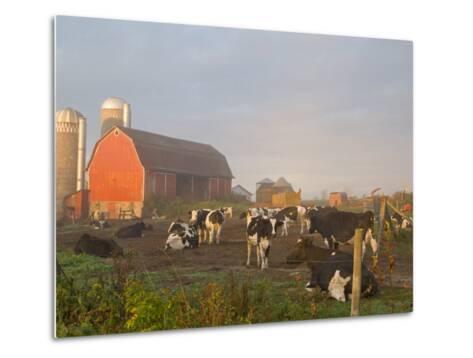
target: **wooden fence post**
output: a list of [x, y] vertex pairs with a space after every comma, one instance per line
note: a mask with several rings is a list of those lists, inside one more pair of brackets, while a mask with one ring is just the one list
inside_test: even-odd
[[384, 231], [384, 226], [386, 207], [386, 197], [383, 195], [380, 199], [379, 221], [378, 231], [376, 236], [376, 240], [378, 245], [378, 253], [381, 245], [381, 241], [383, 237]]
[[352, 316], [359, 316], [360, 296], [361, 292], [362, 252], [362, 242], [364, 231], [364, 229], [357, 229], [355, 233], [354, 240], [353, 264], [352, 287], [351, 315]]

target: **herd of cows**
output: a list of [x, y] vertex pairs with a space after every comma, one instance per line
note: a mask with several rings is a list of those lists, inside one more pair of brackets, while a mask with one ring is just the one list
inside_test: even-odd
[[[311, 271], [311, 278], [305, 288], [309, 290], [319, 287], [337, 300], [344, 302], [348, 299], [351, 291], [351, 279], [353, 272], [353, 255], [339, 250], [339, 245], [352, 243], [356, 229], [363, 229], [362, 251], [363, 257], [369, 244], [374, 256], [376, 255], [378, 246], [373, 234], [374, 220], [373, 212], [356, 213], [340, 211], [333, 207], [317, 207], [291, 206], [283, 208], [251, 208], [240, 214], [240, 220], [246, 220], [247, 261], [245, 265], [250, 266], [251, 252], [256, 250], [257, 266], [263, 270], [268, 268], [271, 247], [275, 238], [287, 236], [289, 225], [297, 225], [301, 235], [305, 233], [319, 233], [324, 240], [325, 247], [316, 246], [310, 236], [301, 236], [294, 249], [287, 257], [287, 264], [298, 264], [306, 262]], [[178, 219], [170, 224], [164, 250], [173, 250], [194, 249], [205, 243], [212, 244], [221, 242], [221, 236], [225, 221], [234, 215], [231, 206], [218, 209], [198, 209], [190, 211], [188, 222]], [[85, 253], [103, 257], [123, 256], [123, 249], [113, 240], [97, 238], [85, 233], [77, 243], [74, 250], [76, 254]], [[139, 222], [120, 228], [114, 235], [118, 238], [131, 238], [142, 237], [144, 230], [153, 230], [152, 226]], [[369, 296], [377, 292], [377, 283], [373, 274], [363, 264], [362, 269], [362, 295]], [[403, 217], [392, 216], [392, 221], [398, 229], [404, 229], [408, 224]], [[110, 225], [105, 221], [93, 221], [92, 225], [99, 230]]]

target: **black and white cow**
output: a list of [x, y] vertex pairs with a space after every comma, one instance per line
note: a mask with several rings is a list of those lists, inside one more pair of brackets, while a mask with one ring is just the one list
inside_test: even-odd
[[[311, 271], [311, 276], [310, 280], [306, 285], [307, 290], [312, 291], [315, 287], [319, 286], [322, 291], [327, 291], [329, 295], [339, 301], [344, 302], [349, 299], [352, 291], [353, 260], [353, 256], [347, 253], [335, 251], [324, 260], [314, 263], [309, 264]], [[361, 293], [364, 298], [376, 294], [378, 286], [376, 279], [371, 271], [368, 270], [364, 264], [362, 264]]]
[[183, 222], [181, 220], [177, 220], [172, 222], [168, 230], [168, 237], [165, 246], [165, 250], [172, 249], [177, 250], [181, 250], [187, 248], [197, 248], [199, 244], [199, 239], [196, 226], [193, 226]]
[[220, 244], [220, 239], [222, 227], [225, 220], [225, 216], [222, 209], [217, 209], [213, 210], [207, 209], [199, 209], [197, 210], [192, 210], [190, 213], [190, 222], [192, 225], [196, 225], [199, 235], [199, 243], [207, 241], [210, 245], [215, 241]]
[[247, 261], [246, 265], [250, 267], [251, 253], [252, 247], [255, 247], [257, 259], [257, 266], [267, 270], [271, 243], [271, 239], [276, 236], [277, 228], [283, 224], [282, 222], [278, 222], [275, 218], [270, 218], [266, 216], [256, 215], [258, 216], [252, 217], [247, 227]]
[[274, 217], [277, 221], [282, 222], [283, 222], [281, 236], [288, 236], [288, 227], [290, 223], [296, 223], [298, 219], [299, 215], [299, 213], [298, 215], [299, 210], [297, 206], [290, 206], [282, 209], [275, 214]]
[[350, 243], [354, 237], [355, 231], [358, 228], [364, 229], [363, 252], [364, 254], [367, 244], [370, 244], [373, 254], [377, 254], [377, 243], [373, 236], [374, 214], [370, 211], [363, 213], [355, 213], [349, 212], [338, 211], [334, 212], [328, 212], [324, 214], [315, 212], [310, 217], [310, 233], [319, 232], [325, 240], [326, 245], [330, 248], [334, 248], [337, 242]]
[[138, 223], [120, 228], [115, 234], [117, 238], [132, 238], [143, 237], [143, 231], [145, 230], [146, 226], [143, 222], [138, 222]]
[[209, 209], [197, 209], [189, 212], [190, 218], [189, 223], [190, 221], [191, 225], [195, 225], [197, 229], [197, 231], [199, 238], [199, 245], [207, 240], [207, 238], [206, 219], [211, 210]]
[[215, 240], [218, 245], [220, 243], [221, 231], [225, 220], [225, 216], [219, 208], [214, 210], [210, 211], [206, 217], [205, 224], [206, 229], [208, 233], [208, 241], [211, 245]]
[[246, 219], [247, 225], [247, 229], [249, 225], [253, 217], [254, 218], [260, 216], [264, 216], [264, 210], [259, 208], [250, 208], [240, 214], [240, 219]]
[[391, 216], [391, 221], [395, 229], [395, 231], [399, 232], [401, 228], [402, 230], [406, 229], [411, 227], [412, 225], [411, 221], [406, 217], [399, 214], [400, 213], [394, 212]]

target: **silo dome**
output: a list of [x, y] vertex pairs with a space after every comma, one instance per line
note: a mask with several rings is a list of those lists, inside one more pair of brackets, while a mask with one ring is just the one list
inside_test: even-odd
[[80, 112], [71, 108], [68, 107], [63, 109], [56, 112], [56, 123], [66, 123], [77, 124], [79, 123], [79, 119], [84, 118], [85, 118]]
[[128, 103], [127, 102], [121, 98], [117, 97], [108, 97], [102, 104], [101, 109], [122, 109], [124, 104]]
[[100, 110], [101, 132], [102, 136], [108, 132], [112, 128], [117, 125], [120, 126], [129, 127], [131, 122], [131, 111], [130, 106], [124, 99], [117, 97], [109, 97], [103, 102]]

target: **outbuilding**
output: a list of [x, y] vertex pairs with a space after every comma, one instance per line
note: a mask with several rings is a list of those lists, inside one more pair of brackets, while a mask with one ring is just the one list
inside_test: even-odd
[[107, 213], [109, 218], [118, 218], [121, 211], [132, 210], [137, 217], [142, 215], [144, 199], [146, 194], [154, 194], [170, 200], [179, 197], [188, 201], [217, 199], [230, 195], [233, 176], [225, 156], [210, 145], [171, 137], [120, 126], [114, 126], [96, 143], [87, 168], [89, 179], [89, 198], [90, 210], [97, 210]]

